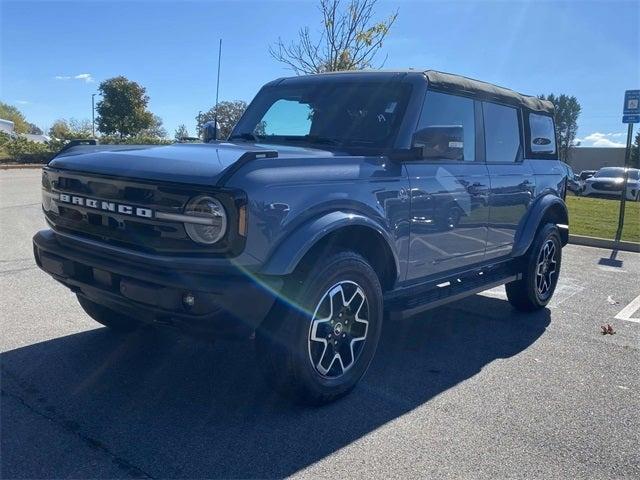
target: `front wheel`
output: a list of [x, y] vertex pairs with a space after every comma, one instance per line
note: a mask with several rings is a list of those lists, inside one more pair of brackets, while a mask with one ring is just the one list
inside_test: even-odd
[[256, 338], [258, 355], [269, 383], [279, 392], [302, 403], [319, 404], [328, 403], [348, 393], [366, 372], [376, 350], [382, 325], [382, 290], [376, 273], [364, 258], [354, 252], [346, 251], [316, 259], [313, 265], [303, 273], [298, 272], [290, 281], [283, 298], [258, 331]]
[[558, 227], [554, 224], [549, 223], [540, 228], [525, 260], [524, 268], [521, 279], [510, 283], [506, 284], [506, 291], [508, 300], [516, 309], [524, 311], [534, 311], [544, 308], [551, 299], [555, 290], [560, 272], [561, 260], [561, 241]]

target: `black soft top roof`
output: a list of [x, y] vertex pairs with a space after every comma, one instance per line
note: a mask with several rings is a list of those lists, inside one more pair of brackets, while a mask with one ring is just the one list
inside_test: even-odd
[[359, 80], [369, 81], [413, 79], [414, 81], [427, 80], [431, 88], [456, 92], [471, 95], [479, 99], [492, 100], [499, 102], [523, 107], [533, 111], [549, 114], [553, 114], [554, 107], [551, 102], [532, 96], [524, 95], [512, 90], [481, 81], [458, 75], [432, 70], [365, 70], [363, 71], [346, 71], [332, 72], [279, 79], [269, 83], [268, 85], [278, 84], [282, 82], [292, 84], [308, 82], [329, 82], [345, 80], [348, 76], [357, 76]]
[[430, 86], [437, 89], [452, 90], [463, 93], [467, 93], [491, 100], [498, 101], [524, 107], [530, 110], [552, 114], [554, 110], [553, 104], [546, 100], [542, 100], [534, 96], [524, 95], [512, 90], [481, 81], [462, 76], [431, 70], [424, 71]]

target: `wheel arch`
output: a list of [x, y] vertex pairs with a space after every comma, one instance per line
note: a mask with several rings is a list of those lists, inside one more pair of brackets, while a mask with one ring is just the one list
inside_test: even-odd
[[353, 250], [363, 256], [378, 274], [383, 290], [390, 289], [396, 282], [399, 270], [399, 259], [390, 235], [378, 222], [362, 214], [340, 211], [335, 211], [321, 216], [302, 225], [293, 232], [279, 245], [273, 251], [261, 271], [264, 275], [290, 275], [301, 265], [321, 257], [322, 253], [332, 248]]
[[540, 226], [546, 223], [554, 223], [559, 227], [561, 240], [563, 246], [568, 243], [569, 235], [569, 217], [567, 208], [565, 202], [558, 196], [551, 194], [546, 194], [534, 203], [524, 221], [521, 225], [516, 235], [512, 252], [512, 256], [516, 257], [524, 255], [531, 245]]

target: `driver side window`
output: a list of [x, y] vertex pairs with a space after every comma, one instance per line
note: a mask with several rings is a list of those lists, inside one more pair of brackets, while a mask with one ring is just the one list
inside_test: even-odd
[[[423, 147], [425, 154], [425, 158], [440, 159], [453, 159], [463, 161], [475, 161], [475, 118], [474, 103], [473, 99], [432, 91], [428, 91], [425, 98], [414, 146]], [[419, 144], [420, 137], [427, 140]]]

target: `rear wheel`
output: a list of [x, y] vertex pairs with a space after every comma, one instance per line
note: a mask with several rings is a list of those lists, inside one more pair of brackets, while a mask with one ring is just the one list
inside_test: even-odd
[[81, 295], [77, 295], [78, 301], [83, 309], [92, 319], [116, 332], [123, 333], [133, 332], [140, 327], [140, 322], [131, 317], [124, 315], [113, 310], [98, 304]]
[[264, 368], [267, 380], [277, 391], [298, 401], [314, 404], [328, 403], [348, 393], [366, 372], [376, 350], [382, 325], [382, 293], [379, 280], [375, 272], [362, 256], [348, 251], [325, 256], [305, 273], [294, 275], [285, 292], [285, 297], [268, 317], [258, 332], [256, 339], [258, 355]]
[[561, 260], [561, 243], [559, 231], [556, 225], [548, 223], [540, 228], [525, 260], [522, 279], [506, 284], [506, 291], [509, 302], [516, 308], [523, 311], [534, 311], [545, 307], [551, 299], [556, 287], [560, 270]]

